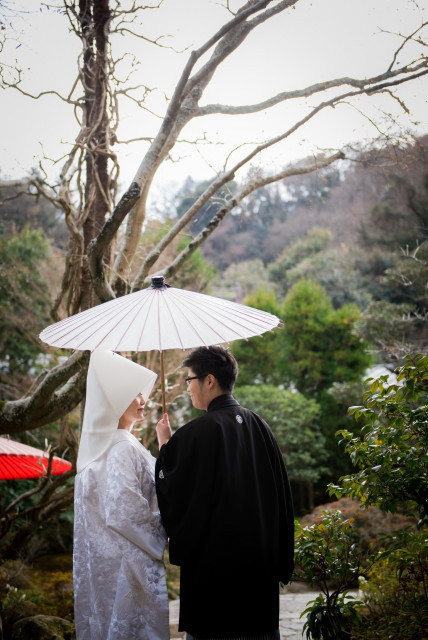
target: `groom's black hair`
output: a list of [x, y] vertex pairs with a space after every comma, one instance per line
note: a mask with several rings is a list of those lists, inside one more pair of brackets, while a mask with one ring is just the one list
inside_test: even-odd
[[182, 366], [190, 368], [198, 378], [203, 378], [210, 373], [216, 378], [221, 389], [227, 393], [231, 393], [233, 389], [238, 373], [238, 365], [236, 360], [232, 354], [226, 349], [220, 346], [211, 346], [207, 347], [199, 347], [193, 350], [185, 359]]

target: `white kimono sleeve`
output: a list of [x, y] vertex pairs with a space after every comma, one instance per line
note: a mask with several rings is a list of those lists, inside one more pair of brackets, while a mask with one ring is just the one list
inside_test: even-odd
[[107, 485], [105, 506], [106, 518], [106, 525], [111, 529], [156, 560], [161, 561], [166, 543], [166, 534], [162, 525], [155, 494], [153, 471], [150, 467], [148, 461], [131, 445], [125, 441], [119, 441], [110, 450], [107, 462]]

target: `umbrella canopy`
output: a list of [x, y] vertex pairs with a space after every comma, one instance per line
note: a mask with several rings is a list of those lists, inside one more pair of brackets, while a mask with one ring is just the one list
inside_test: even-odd
[[153, 277], [151, 287], [104, 303], [65, 319], [48, 327], [41, 332], [40, 338], [49, 345], [78, 350], [92, 350], [99, 349], [117, 351], [138, 351], [163, 350], [179, 348], [183, 349], [225, 343], [262, 334], [274, 328], [280, 323], [276, 316], [260, 310], [219, 298], [199, 293], [171, 287], [165, 284], [163, 277]]
[[[0, 480], [27, 479], [37, 478], [46, 474], [47, 470], [49, 457], [47, 453], [39, 449], [14, 441], [0, 437]], [[71, 463], [61, 458], [54, 456], [52, 460], [51, 474], [58, 475], [68, 471], [72, 467]]]
[[165, 382], [163, 358], [163, 350], [180, 348], [184, 349], [225, 343], [258, 335], [277, 327], [280, 321], [277, 317], [264, 311], [216, 297], [172, 287], [164, 282], [164, 276], [154, 276], [150, 287], [98, 305], [47, 327], [40, 334], [40, 339], [52, 346], [77, 350], [146, 351], [159, 350], [160, 354], [163, 411], [165, 412]]

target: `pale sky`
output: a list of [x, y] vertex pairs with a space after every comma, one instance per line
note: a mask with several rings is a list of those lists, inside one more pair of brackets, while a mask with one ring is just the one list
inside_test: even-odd
[[[428, 16], [427, 0], [418, 3], [411, 0], [300, 0], [295, 9], [287, 10], [257, 28], [216, 74], [200, 103], [251, 104], [283, 91], [301, 88], [320, 81], [343, 76], [363, 77], [384, 72], [402, 39], [396, 34], [413, 32]], [[170, 36], [162, 41], [178, 50], [188, 48], [183, 53], [157, 48], [131, 36], [113, 38], [112, 44], [119, 53], [133, 53], [142, 65], [131, 84], [143, 83], [154, 89], [147, 105], [161, 116], [166, 110], [165, 93], [169, 98], [192, 48], [198, 47], [218, 28], [231, 17], [219, 0], [164, 0], [161, 8], [143, 11], [143, 32], [152, 38], [165, 34]], [[314, 154], [321, 148], [338, 148], [345, 144], [374, 137], [375, 132], [370, 119], [380, 123], [381, 130], [386, 132], [387, 126], [379, 120], [383, 112], [394, 113], [400, 126], [410, 127], [419, 134], [428, 132], [427, 77], [399, 90], [411, 112], [411, 121], [390, 97], [362, 98], [353, 107], [342, 105], [319, 116], [303, 130], [261, 158], [260, 162], [267, 170], [285, 165], [295, 159]], [[244, 141], [248, 145], [232, 154], [232, 161], [249, 151], [250, 145], [288, 129], [307, 107], [301, 100], [276, 106], [269, 112], [244, 116], [213, 116], [196, 119], [185, 128], [182, 138], [188, 140], [205, 136], [214, 144], [203, 144], [198, 152], [185, 142], [174, 152], [174, 162], [167, 162], [159, 173], [156, 184], [180, 183], [190, 174], [195, 180], [212, 177], [213, 169], [220, 170], [226, 154]], [[12, 91], [3, 92], [0, 109], [0, 173], [3, 178], [20, 178], [37, 165], [43, 149], [48, 158], [56, 158], [65, 153], [77, 130], [71, 108], [51, 96], [35, 102]], [[76, 74], [76, 57], [81, 43], [69, 32], [66, 18], [41, 6], [36, 0], [15, 0], [14, 5], [31, 11], [13, 20], [15, 40], [10, 40], [3, 49], [2, 62], [13, 66], [16, 58], [23, 69], [24, 89], [36, 93], [52, 88], [67, 93]], [[131, 102], [122, 101], [119, 139], [154, 136], [161, 121], [147, 112], [138, 111]], [[118, 151], [121, 167], [121, 179], [126, 185], [132, 180], [148, 144], [139, 141]], [[421, 44], [411, 43], [399, 58], [402, 65], [423, 52]], [[231, 5], [234, 9], [243, 2], [232, 0]], [[48, 168], [51, 173], [60, 167], [59, 163]]]

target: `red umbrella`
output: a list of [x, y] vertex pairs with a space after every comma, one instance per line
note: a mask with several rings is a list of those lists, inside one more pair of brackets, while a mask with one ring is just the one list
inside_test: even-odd
[[[37, 478], [46, 474], [49, 460], [49, 456], [46, 452], [24, 444], [4, 438], [0, 437], [0, 480], [25, 479]], [[71, 463], [61, 458], [54, 456], [52, 459], [51, 474], [56, 475], [61, 474], [67, 471], [72, 467]]]

